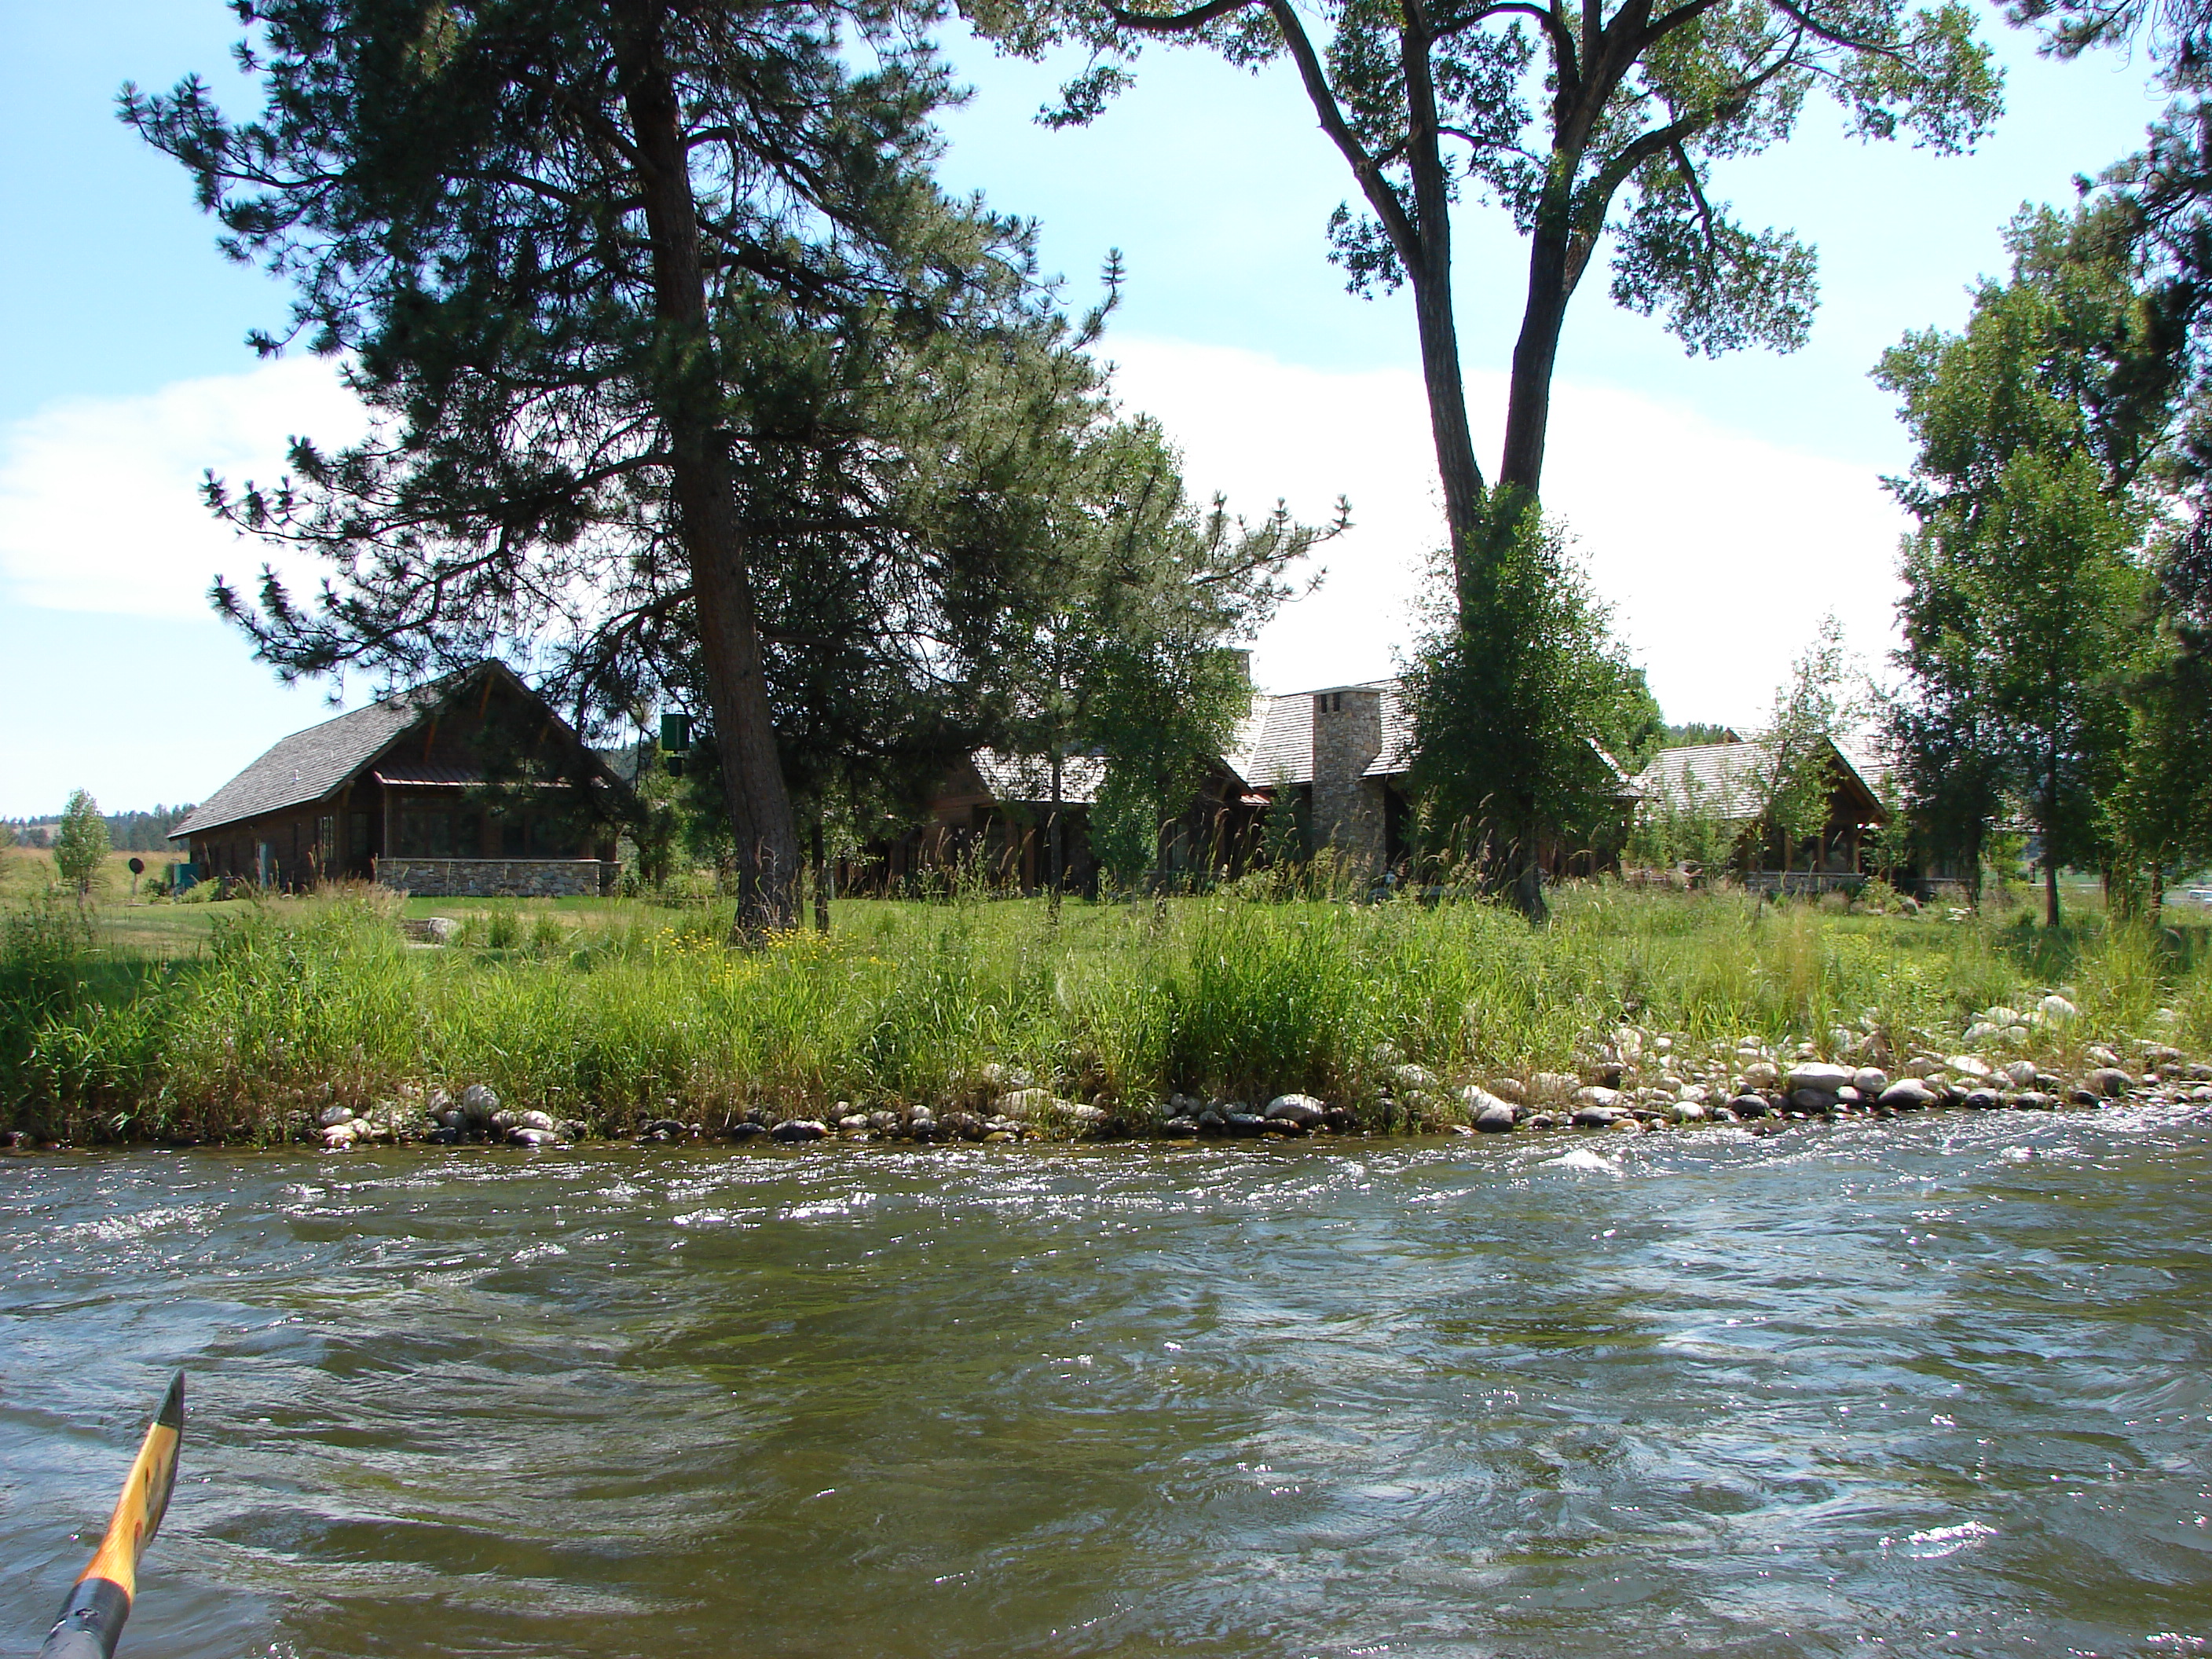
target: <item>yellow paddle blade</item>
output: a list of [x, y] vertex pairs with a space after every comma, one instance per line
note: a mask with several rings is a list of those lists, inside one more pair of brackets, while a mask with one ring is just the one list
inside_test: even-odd
[[126, 1594], [135, 1594], [135, 1574], [145, 1548], [156, 1534], [173, 1488], [184, 1419], [184, 1375], [177, 1374], [148, 1431], [125, 1483], [102, 1544], [82, 1578], [104, 1577], [121, 1586]]
[[159, 1528], [174, 1485], [184, 1417], [184, 1376], [175, 1376], [132, 1464], [100, 1549], [76, 1583], [61, 1614], [40, 1650], [40, 1659], [111, 1659], [131, 1608], [138, 1561]]

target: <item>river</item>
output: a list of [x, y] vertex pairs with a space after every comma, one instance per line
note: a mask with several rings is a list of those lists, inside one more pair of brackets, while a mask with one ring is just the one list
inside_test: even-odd
[[1996, 1114], [1788, 1131], [1139, 1146], [135, 1153], [19, 1157], [0, 1163], [0, 1650], [31, 1654], [86, 1556], [169, 1370], [191, 1376], [184, 1472], [123, 1646], [125, 1659], [387, 1655], [708, 1656], [2183, 1655], [2212, 1642], [2212, 1124], [2119, 1109], [2099, 1115]]

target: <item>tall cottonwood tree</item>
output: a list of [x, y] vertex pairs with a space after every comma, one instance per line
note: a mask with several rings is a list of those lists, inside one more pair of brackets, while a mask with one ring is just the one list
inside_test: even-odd
[[[1910, 750], [1936, 737], [1953, 745], [1948, 763], [1966, 782], [1940, 804], [1995, 809], [1984, 785], [2035, 825], [2040, 837], [2047, 923], [2060, 921], [2057, 872], [2067, 865], [2105, 866], [2115, 848], [2112, 802], [2128, 769], [2130, 685], [2142, 665], [2148, 573], [2142, 554], [2172, 433], [2173, 412], [2125, 395], [2144, 328], [2125, 216], [2107, 204], [2023, 212], [2008, 232], [2014, 267], [2007, 283], [1984, 282], [1965, 330], [1916, 333], [1885, 356], [1875, 378], [1900, 396], [1902, 415], [1920, 446], [1913, 474], [1890, 485], [1918, 521], [1900, 559], [1906, 593], [1899, 605], [1907, 690], [1896, 720]], [[1978, 844], [1986, 823], [1961, 838]]]
[[[210, 495], [242, 527], [319, 551], [333, 566], [319, 594], [301, 597], [265, 572], [255, 600], [219, 584], [216, 599], [285, 675], [361, 669], [410, 679], [501, 646], [544, 644], [581, 704], [630, 643], [678, 618], [692, 640], [738, 856], [740, 932], [794, 925], [799, 852], [766, 666], [756, 532], [740, 505], [745, 460], [783, 441], [775, 409], [784, 392], [807, 403], [809, 380], [918, 395], [914, 356], [948, 331], [1049, 337], [1057, 325], [1034, 304], [1023, 229], [940, 196], [926, 174], [943, 74], [926, 53], [895, 40], [887, 10], [684, 0], [237, 0], [265, 105], [252, 120], [230, 121], [195, 78], [161, 98], [125, 89], [124, 118], [187, 167], [232, 258], [262, 261], [295, 285], [290, 337], [346, 359], [348, 379], [379, 422], [369, 441], [333, 455], [300, 441], [283, 486]], [[901, 567], [911, 611], [949, 627], [986, 612], [1009, 546], [990, 526], [992, 469], [1019, 465], [1024, 409], [1013, 404], [954, 493], [983, 506]], [[840, 434], [863, 453], [868, 432]]]
[[[1999, 109], [1999, 80], [1962, 4], [1911, 10], [1897, 0], [1331, 0], [1314, 8], [1274, 0], [964, 0], [978, 27], [1013, 50], [1032, 55], [1070, 41], [1092, 54], [1048, 120], [1086, 123], [1099, 115], [1147, 42], [1205, 46], [1247, 69], [1287, 59], [1358, 192], [1330, 222], [1330, 244], [1356, 289], [1411, 288], [1436, 456], [1462, 608], [1485, 562], [1507, 557], [1540, 490], [1557, 352], [1569, 302], [1609, 236], [1615, 301], [1664, 321], [1690, 349], [1711, 354], [1758, 343], [1788, 350], [1803, 340], [1814, 301], [1813, 252], [1786, 232], [1747, 228], [1712, 198], [1712, 166], [1787, 139], [1809, 98], [1825, 94], [1841, 105], [1850, 130], [1869, 140], [1905, 135], [1942, 152], [1971, 145]], [[1470, 195], [1506, 207], [1528, 243], [1503, 451], [1492, 479], [1476, 460], [1468, 415], [1455, 311], [1452, 213]]]

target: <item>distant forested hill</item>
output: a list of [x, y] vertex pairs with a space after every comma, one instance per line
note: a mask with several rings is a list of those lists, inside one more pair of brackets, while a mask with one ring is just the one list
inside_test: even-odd
[[[164, 836], [193, 810], [191, 803], [172, 807], [157, 805], [149, 811], [127, 811], [103, 814], [112, 850], [136, 852], [166, 852], [173, 850]], [[50, 845], [58, 820], [53, 818], [0, 819], [0, 826], [9, 833], [0, 836], [0, 843], [43, 847]]]
[[163, 852], [173, 850], [164, 837], [193, 810], [191, 803], [168, 807], [158, 804], [149, 811], [128, 811], [104, 814], [112, 848], [118, 851]]

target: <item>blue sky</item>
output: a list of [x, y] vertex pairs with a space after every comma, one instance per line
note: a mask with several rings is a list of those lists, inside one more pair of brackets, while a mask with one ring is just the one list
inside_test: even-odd
[[[0, 313], [9, 319], [0, 368], [0, 655], [12, 708], [0, 735], [0, 816], [51, 812], [81, 783], [112, 809], [204, 796], [273, 738], [325, 714], [326, 688], [281, 689], [200, 602], [211, 574], [250, 574], [260, 555], [206, 522], [191, 495], [201, 466], [266, 475], [289, 432], [343, 433], [349, 412], [312, 362], [257, 368], [242, 337], [284, 317], [283, 290], [220, 259], [181, 171], [114, 121], [113, 94], [125, 78], [159, 88], [194, 70], [234, 95], [232, 16], [216, 0], [98, 0], [64, 8], [0, 0]], [[1975, 155], [1954, 159], [1847, 140], [1820, 110], [1790, 146], [1723, 170], [1717, 185], [1753, 224], [1790, 225], [1820, 248], [1823, 307], [1802, 352], [1692, 360], [1654, 323], [1611, 310], [1595, 272], [1568, 320], [1547, 501], [1568, 520], [1671, 716], [1753, 720], [1814, 617], [1832, 608], [1869, 659], [1884, 652], [1897, 522], [1875, 480], [1910, 459], [1889, 404], [1866, 371], [1905, 328], [1959, 323], [1972, 280], [2002, 267], [2001, 226], [2024, 201], [2068, 198], [2073, 179], [2132, 149], [2158, 106], [2142, 64], [2112, 55], [2065, 65], [2041, 60], [1990, 11], [1986, 27], [2008, 67], [2008, 113]], [[1280, 495], [1310, 516], [1350, 493], [1358, 528], [1328, 552], [1322, 595], [1287, 611], [1258, 643], [1256, 673], [1275, 690], [1388, 673], [1437, 526], [1407, 302], [1351, 299], [1324, 257], [1322, 228], [1347, 181], [1285, 70], [1247, 75], [1200, 54], [1149, 54], [1134, 88], [1091, 130], [1052, 134], [1030, 121], [1064, 66], [1005, 63], [953, 30], [945, 44], [974, 98], [946, 120], [945, 182], [1041, 222], [1047, 268], [1067, 273], [1070, 303], [1088, 303], [1107, 249], [1123, 250], [1132, 280], [1107, 343], [1126, 401], [1158, 414], [1186, 453], [1192, 483], [1262, 513]], [[1522, 283], [1519, 245], [1498, 215], [1470, 212], [1458, 232], [1461, 326], [1477, 433], [1495, 433]]]

